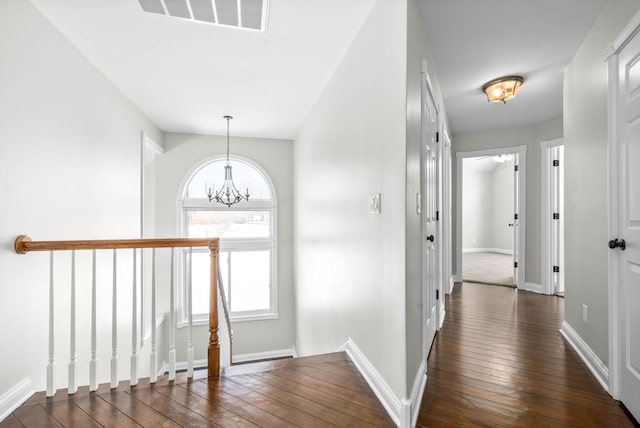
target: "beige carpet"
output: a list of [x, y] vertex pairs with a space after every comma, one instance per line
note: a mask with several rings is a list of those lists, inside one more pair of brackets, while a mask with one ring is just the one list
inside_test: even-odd
[[513, 275], [513, 259], [511, 255], [488, 252], [483, 252], [479, 253], [463, 253], [463, 281], [510, 286], [514, 286]]

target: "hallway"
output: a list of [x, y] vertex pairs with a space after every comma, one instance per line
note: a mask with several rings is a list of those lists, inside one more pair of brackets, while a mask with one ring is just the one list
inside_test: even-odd
[[633, 423], [625, 413], [622, 407], [605, 392], [570, 346], [565, 342], [558, 331], [563, 319], [564, 306], [562, 298], [520, 291], [504, 287], [472, 283], [464, 283], [455, 285], [453, 293], [446, 298], [446, 315], [443, 326], [434, 343], [428, 363], [428, 378], [417, 426], [566, 427], [634, 427]]

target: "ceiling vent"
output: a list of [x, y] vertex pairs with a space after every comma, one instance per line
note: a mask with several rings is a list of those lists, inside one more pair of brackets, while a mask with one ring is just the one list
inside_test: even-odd
[[266, 31], [268, 0], [138, 0], [143, 10], [148, 13], [156, 14], [224, 26], [240, 28], [257, 31]]

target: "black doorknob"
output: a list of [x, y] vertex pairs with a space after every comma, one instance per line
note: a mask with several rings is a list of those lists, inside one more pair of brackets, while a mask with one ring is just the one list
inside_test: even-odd
[[432, 242], [434, 242], [434, 235], [430, 235], [426, 237], [426, 240]]
[[611, 249], [620, 248], [621, 250], [625, 250], [626, 246], [625, 240], [623, 239], [616, 239], [614, 240], [610, 240], [608, 244], [609, 248]]

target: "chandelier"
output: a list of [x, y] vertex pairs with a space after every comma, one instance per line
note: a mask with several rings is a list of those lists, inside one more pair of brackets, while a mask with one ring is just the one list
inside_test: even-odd
[[229, 121], [234, 118], [228, 115], [222, 116], [227, 122], [227, 141], [226, 164], [224, 167], [224, 181], [222, 186], [217, 192], [213, 187], [207, 186], [206, 193], [210, 202], [214, 200], [219, 203], [226, 205], [229, 207], [243, 200], [248, 201], [250, 197], [248, 187], [246, 190], [244, 195], [239, 192], [233, 182], [232, 173], [232, 168], [229, 159]]

